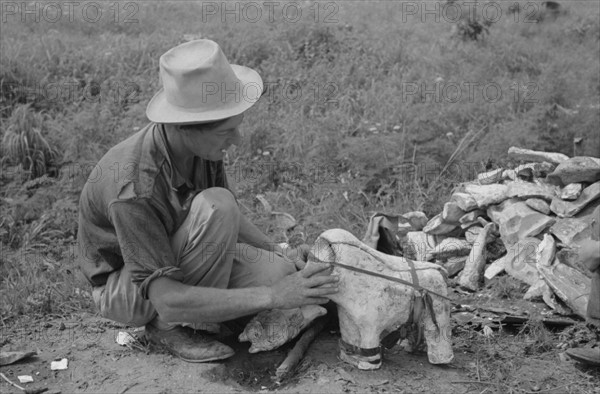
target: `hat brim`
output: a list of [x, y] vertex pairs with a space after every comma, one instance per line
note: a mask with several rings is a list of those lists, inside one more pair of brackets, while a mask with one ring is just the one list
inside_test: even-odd
[[258, 73], [250, 68], [238, 65], [231, 65], [232, 69], [242, 85], [242, 93], [239, 100], [232, 103], [225, 103], [221, 109], [215, 110], [211, 110], [179, 107], [168, 102], [163, 87], [158, 91], [150, 101], [146, 109], [146, 115], [150, 121], [157, 123], [172, 124], [193, 124], [213, 122], [241, 114], [254, 105], [260, 97], [264, 88], [262, 79]]

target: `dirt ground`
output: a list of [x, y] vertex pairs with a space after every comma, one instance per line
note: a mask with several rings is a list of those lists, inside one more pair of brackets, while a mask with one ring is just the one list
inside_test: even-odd
[[[114, 341], [118, 332], [127, 331], [139, 337], [144, 333], [86, 313], [66, 317], [24, 318], [2, 329], [1, 349], [29, 349], [38, 351], [38, 355], [0, 369], [12, 382], [18, 382], [17, 375], [32, 375], [34, 382], [21, 385], [28, 389], [47, 388], [50, 393], [92, 392], [129, 393], [227, 392], [268, 391], [303, 393], [383, 392], [414, 393], [503, 393], [508, 392], [539, 393], [600, 393], [600, 372], [570, 360], [557, 346], [560, 332], [541, 335], [530, 328], [526, 336], [522, 327], [506, 327], [487, 338], [476, 324], [455, 322], [453, 333], [454, 362], [446, 367], [428, 364], [426, 353], [410, 354], [396, 347], [385, 351], [382, 369], [374, 371], [360, 371], [337, 359], [339, 334], [334, 324], [325, 329], [311, 346], [297, 372], [281, 385], [270, 379], [292, 345], [271, 352], [248, 355], [248, 343], [240, 344], [232, 334], [222, 340], [236, 349], [236, 356], [223, 362], [191, 364], [171, 356], [160, 349], [145, 346], [134, 348], [120, 346]], [[50, 371], [50, 361], [67, 357], [69, 364], [67, 370]], [[0, 387], [1, 393], [20, 392], [2, 380]], [[481, 297], [463, 298], [462, 302], [478, 303]]]

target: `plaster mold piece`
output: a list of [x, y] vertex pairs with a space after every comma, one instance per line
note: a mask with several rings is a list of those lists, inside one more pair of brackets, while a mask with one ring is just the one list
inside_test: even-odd
[[495, 225], [494, 223], [489, 223], [478, 234], [465, 264], [465, 266], [459, 277], [459, 282], [460, 286], [472, 291], [476, 291], [479, 287], [483, 275], [486, 262], [486, 247], [489, 235]]
[[550, 214], [550, 206], [547, 202], [542, 199], [538, 198], [530, 198], [525, 201], [527, 206], [537, 211], [546, 215]]
[[244, 330], [239, 337], [239, 342], [252, 342], [249, 353], [256, 353], [262, 351], [267, 351], [275, 349], [294, 338], [315, 319], [326, 314], [326, 309], [317, 305], [309, 305], [298, 308], [290, 309], [277, 309], [264, 311], [255, 316], [246, 326]]
[[493, 170], [487, 172], [478, 174], [477, 178], [480, 184], [482, 185], [486, 185], [496, 183], [501, 181], [504, 170], [501, 168]]
[[515, 147], [510, 147], [508, 151], [508, 156], [516, 160], [529, 161], [544, 161], [556, 164], [559, 164], [568, 160], [569, 158], [567, 155], [560, 153], [537, 151]]
[[583, 185], [580, 183], [571, 183], [564, 187], [561, 192], [560, 198], [564, 200], [571, 200], [569, 201], [575, 200], [579, 197], [583, 189]]
[[598, 158], [583, 156], [574, 157], [558, 165], [554, 171], [550, 174], [548, 174], [548, 179], [556, 183], [561, 183], [565, 185], [582, 182], [592, 183], [600, 180], [600, 159]]
[[558, 217], [572, 217], [581, 211], [589, 204], [600, 197], [600, 182], [596, 182], [583, 190], [578, 198], [573, 201], [565, 201], [559, 198], [554, 198], [551, 203], [550, 208]]
[[[337, 304], [341, 332], [340, 351], [340, 359], [364, 370], [378, 369], [382, 362], [382, 354], [381, 341], [390, 333], [402, 327], [417, 332], [417, 338], [425, 339], [429, 361], [433, 364], [446, 364], [451, 362], [454, 357], [451, 345], [450, 308], [450, 301], [433, 293], [447, 297], [447, 285], [445, 279], [445, 270], [437, 264], [424, 262], [413, 262], [415, 269], [411, 274], [410, 261], [402, 257], [387, 255], [369, 247], [348, 232], [340, 229], [334, 229], [323, 232], [316, 241], [311, 251], [307, 265], [331, 262], [333, 274], [339, 275], [339, 292], [329, 298]], [[409, 285], [351, 270], [335, 264], [340, 264], [399, 279], [409, 283], [414, 283], [413, 274], [417, 277], [419, 286], [430, 291], [420, 291]]]

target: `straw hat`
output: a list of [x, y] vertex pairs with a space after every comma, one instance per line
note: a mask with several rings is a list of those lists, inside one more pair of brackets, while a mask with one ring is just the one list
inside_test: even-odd
[[146, 114], [150, 121], [157, 123], [175, 123], [179, 124], [206, 123], [232, 117], [245, 111], [257, 102], [263, 92], [263, 81], [257, 72], [247, 67], [229, 64], [219, 45], [211, 40], [203, 39], [188, 42], [171, 49], [160, 57], [160, 78], [163, 86], [147, 105]]

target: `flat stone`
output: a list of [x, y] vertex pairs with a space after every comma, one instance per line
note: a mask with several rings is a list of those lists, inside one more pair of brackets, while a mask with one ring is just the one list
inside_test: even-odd
[[421, 231], [425, 226], [429, 220], [424, 212], [418, 211], [413, 211], [402, 214], [401, 217], [405, 218], [410, 224], [414, 231]]
[[505, 269], [506, 265], [509, 260], [508, 256], [506, 255], [491, 263], [488, 267], [487, 267], [484, 273], [484, 278], [487, 280], [491, 280], [492, 278], [505, 271]]
[[498, 204], [507, 199], [508, 186], [501, 184], [482, 185], [472, 184], [467, 184], [465, 187], [465, 192], [472, 196], [479, 208], [485, 208], [491, 205]]
[[459, 219], [459, 223], [464, 224], [478, 223], [477, 222], [477, 218], [485, 214], [484, 210], [477, 209], [470, 212], [468, 212]]
[[460, 256], [464, 256], [469, 254], [471, 249], [471, 244], [464, 239], [450, 237], [444, 239], [438, 244], [435, 246], [431, 252], [433, 259], [438, 259], [443, 260], [447, 259], [451, 257]]
[[552, 199], [556, 197], [556, 187], [549, 185], [518, 181], [517, 181], [507, 183], [507, 196], [510, 198], [522, 198], [520, 199], [539, 198], [548, 201], [552, 201]]
[[578, 183], [583, 182], [590, 183], [597, 182], [600, 178], [600, 159], [594, 157], [582, 156], [574, 157], [558, 165], [554, 171], [550, 174], [548, 174], [548, 179], [558, 184], [567, 185], [571, 183]]
[[525, 201], [526, 205], [535, 210], [541, 213], [546, 214], [550, 214], [551, 210], [550, 209], [550, 205], [545, 200], [538, 198], [530, 198]]
[[533, 237], [539, 234], [554, 224], [555, 219], [529, 208], [525, 202], [514, 199], [509, 199], [498, 205], [492, 206], [488, 208], [487, 213], [491, 220], [499, 226], [499, 231], [503, 241], [507, 248], [515, 243], [528, 237]]
[[478, 225], [476, 226], [472, 226], [468, 228], [465, 232], [465, 237], [466, 241], [470, 244], [474, 243], [478, 235], [483, 228], [483, 227]]
[[445, 202], [441, 216], [443, 221], [449, 223], [458, 223], [460, 219], [466, 212], [460, 208], [456, 202], [449, 201], [451, 202]]
[[501, 168], [483, 173], [481, 173], [477, 175], [477, 179], [481, 185], [486, 185], [495, 183], [499, 182], [504, 178], [502, 178], [504, 170]]
[[443, 265], [447, 272], [449, 277], [452, 277], [456, 275], [461, 271], [462, 271], [465, 265], [466, 259], [467, 261], [468, 256], [456, 256], [454, 257], [450, 257]]
[[455, 202], [463, 211], [468, 212], [473, 210], [477, 208], [477, 202], [470, 194], [461, 192], [455, 192], [451, 197], [451, 201]]
[[530, 301], [541, 299], [543, 299], [543, 294], [549, 290], [548, 286], [544, 279], [540, 278], [536, 284], [532, 285], [524, 295], [522, 299]]
[[576, 200], [580, 195], [583, 189], [583, 185], [580, 183], [571, 183], [564, 187], [561, 192], [560, 197], [561, 199], [566, 200]]
[[577, 270], [555, 260], [553, 264], [549, 266], [538, 266], [539, 271], [555, 294], [571, 309], [582, 318], [586, 317], [587, 306], [591, 289], [591, 279], [585, 276]]
[[600, 182], [597, 182], [584, 189], [579, 197], [574, 201], [565, 201], [557, 197], [552, 200], [550, 207], [555, 214], [560, 217], [572, 217], [584, 209], [587, 205], [600, 197]]
[[550, 163], [559, 164], [568, 160], [570, 158], [566, 155], [561, 153], [551, 152], [537, 151], [515, 147], [510, 147], [508, 151], [508, 156], [513, 159], [517, 160], [526, 161], [537, 161], [541, 162], [545, 161]]
[[517, 178], [517, 172], [513, 169], [506, 169], [508, 170], [504, 170], [502, 174], [502, 179], [505, 180], [516, 180]]
[[402, 246], [407, 255], [406, 257], [419, 261], [428, 261], [432, 259], [431, 251], [433, 250], [438, 243], [435, 236], [427, 234], [421, 231], [417, 231], [413, 232], [408, 232]]
[[582, 240], [591, 238], [591, 226], [587, 221], [575, 218], [558, 218], [554, 224], [550, 227], [549, 232], [552, 234], [564, 245], [571, 248], [575, 248]]
[[459, 285], [463, 288], [473, 291], [477, 290], [482, 281], [487, 258], [486, 247], [490, 233], [493, 231], [495, 224], [489, 223], [479, 232], [468, 257], [465, 263], [465, 266], [459, 277]]
[[554, 164], [547, 162], [538, 162], [534, 163], [529, 163], [520, 165], [515, 168], [518, 177], [522, 176], [526, 173], [531, 177], [544, 177], [544, 178], [556, 168], [556, 164]]
[[438, 214], [430, 220], [424, 228], [423, 227], [423, 232], [433, 235], [441, 235], [448, 234], [454, 231], [458, 226], [455, 224], [447, 223], [443, 221], [440, 214]]
[[530, 285], [533, 285], [537, 283], [539, 279], [539, 274], [536, 265], [536, 254], [538, 246], [541, 242], [536, 238], [525, 238], [512, 245], [507, 251], [507, 259], [505, 267], [506, 272], [513, 277], [521, 281]]
[[556, 260], [563, 264], [567, 265], [577, 270], [589, 278], [592, 278], [592, 274], [579, 257], [578, 249], [564, 248], [556, 252]]

